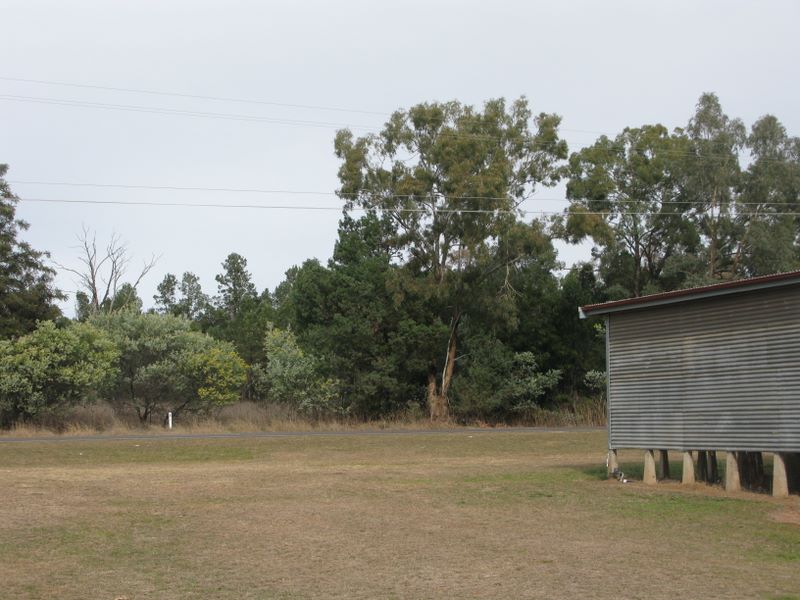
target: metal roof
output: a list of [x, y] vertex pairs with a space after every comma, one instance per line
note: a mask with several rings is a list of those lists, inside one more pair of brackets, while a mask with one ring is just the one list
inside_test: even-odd
[[592, 304], [579, 307], [579, 314], [581, 318], [650, 307], [696, 300], [704, 298], [740, 293], [781, 286], [800, 284], [800, 270], [768, 275], [679, 290], [596, 304]]

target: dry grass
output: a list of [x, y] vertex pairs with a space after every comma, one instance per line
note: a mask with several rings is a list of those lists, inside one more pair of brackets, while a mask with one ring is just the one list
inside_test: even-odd
[[[310, 420], [288, 405], [242, 401], [222, 408], [211, 415], [182, 414], [175, 421], [174, 432], [192, 433], [348, 431], [395, 429], [427, 430], [441, 428], [443, 423], [431, 423], [420, 410], [410, 410], [392, 415], [383, 419], [364, 421], [342, 418]], [[56, 414], [43, 417], [34, 422], [20, 423], [9, 429], [0, 430], [0, 437], [38, 437], [54, 435], [81, 436], [100, 434], [123, 435], [144, 433], [160, 434], [167, 433], [163, 424], [164, 415], [155, 416], [151, 424], [141, 424], [135, 413], [116, 410], [106, 402], [99, 402], [71, 407]], [[575, 401], [559, 409], [537, 409], [511, 425], [547, 427], [605, 426], [605, 404], [596, 400]], [[466, 424], [473, 427], [507, 427], [504, 423], [492, 424], [476, 421]], [[458, 427], [455, 422], [444, 426]]]
[[[309, 420], [286, 406], [240, 402], [223, 408], [212, 416], [185, 414], [175, 421], [172, 433], [297, 432], [355, 431], [391, 429], [429, 430], [443, 427], [441, 423], [431, 423], [429, 419], [412, 419], [399, 416], [380, 420], [360, 421], [341, 419]], [[47, 418], [34, 423], [19, 423], [8, 429], [0, 430], [0, 437], [50, 437], [54, 435], [66, 436], [151, 434], [162, 435], [171, 433], [160, 422], [160, 417], [150, 424], [141, 424], [134, 415], [117, 413], [104, 402], [94, 405], [73, 407], [59, 416]]]
[[779, 501], [753, 494], [726, 495], [715, 488], [662, 484], [654, 488], [603, 479], [605, 433], [467, 433], [437, 435], [421, 434], [189, 440], [0, 443], [0, 595], [4, 598], [239, 598], [422, 598], [445, 597], [518, 598], [790, 598], [800, 590], [800, 528], [787, 517], [800, 511], [800, 497]]

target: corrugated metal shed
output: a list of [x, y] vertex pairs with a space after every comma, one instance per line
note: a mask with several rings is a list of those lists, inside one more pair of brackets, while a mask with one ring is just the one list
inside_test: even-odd
[[680, 450], [735, 450], [800, 452], [800, 271], [620, 301], [582, 307], [583, 316], [605, 315], [607, 324], [609, 431], [609, 448], [656, 448]]

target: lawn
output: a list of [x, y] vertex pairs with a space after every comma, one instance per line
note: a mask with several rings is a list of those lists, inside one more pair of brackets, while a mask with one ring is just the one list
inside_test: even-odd
[[[465, 432], [442, 435], [428, 433], [308, 437], [0, 443], [0, 598], [125, 599], [362, 598], [800, 598], [800, 497], [778, 500], [750, 493], [728, 495], [716, 488], [663, 483], [655, 487], [604, 480], [605, 433]], [[622, 454], [622, 470], [633, 471], [639, 454]]]

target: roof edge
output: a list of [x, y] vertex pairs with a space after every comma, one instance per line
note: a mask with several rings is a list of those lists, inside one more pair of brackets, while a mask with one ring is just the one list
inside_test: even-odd
[[671, 304], [707, 298], [795, 284], [800, 284], [800, 271], [791, 271], [709, 285], [705, 286], [685, 289], [620, 300], [582, 306], [578, 310], [580, 318], [584, 319], [594, 316]]

